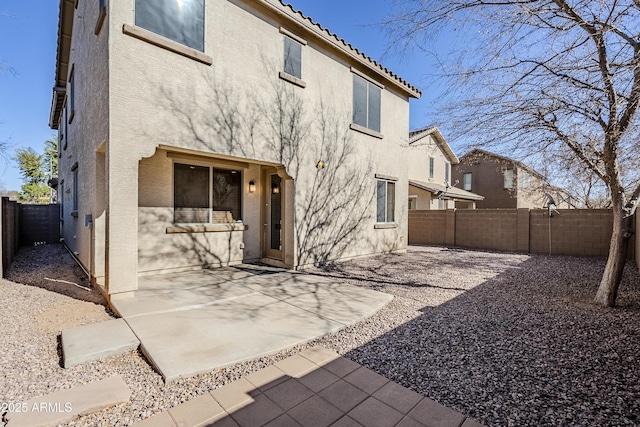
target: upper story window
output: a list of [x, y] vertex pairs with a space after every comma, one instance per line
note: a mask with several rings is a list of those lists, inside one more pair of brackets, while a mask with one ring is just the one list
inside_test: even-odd
[[197, 50], [204, 53], [204, 0], [135, 0], [135, 25]]
[[522, 189], [526, 189], [529, 188], [530, 184], [530, 175], [523, 171], [520, 171], [521, 179], [521, 187]]
[[353, 79], [353, 123], [360, 126], [364, 127], [376, 132], [380, 132], [381, 126], [381, 88], [374, 84], [359, 76], [354, 74]]
[[463, 176], [463, 189], [467, 191], [471, 191], [472, 185], [472, 174], [470, 173], [465, 173]]
[[433, 157], [429, 157], [429, 178], [432, 179], [434, 178], [435, 166], [435, 158]]
[[284, 37], [284, 72], [299, 79], [302, 79], [302, 45], [297, 41], [286, 35]]
[[506, 169], [503, 174], [504, 179], [504, 183], [503, 185], [504, 189], [512, 189], [513, 187], [513, 180], [514, 176], [513, 169]]
[[68, 118], [68, 123], [72, 122], [75, 115], [75, 67], [73, 64], [68, 82], [69, 86], [69, 92], [67, 100]]
[[450, 183], [450, 164], [449, 162], [445, 162], [445, 181], [446, 183]]

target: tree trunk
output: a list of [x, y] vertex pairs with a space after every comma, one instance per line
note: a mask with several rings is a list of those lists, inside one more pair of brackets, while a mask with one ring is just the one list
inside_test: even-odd
[[623, 270], [627, 260], [629, 241], [632, 234], [632, 220], [633, 216], [627, 214], [623, 206], [614, 206], [613, 209], [614, 222], [613, 220], [613, 229], [607, 262], [594, 302], [599, 305], [606, 307], [614, 307], [616, 299], [619, 285], [622, 279]]

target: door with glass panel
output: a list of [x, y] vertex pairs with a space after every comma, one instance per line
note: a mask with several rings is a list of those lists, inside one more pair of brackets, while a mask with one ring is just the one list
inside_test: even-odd
[[266, 257], [281, 260], [283, 259], [282, 253], [283, 231], [283, 205], [284, 195], [282, 178], [276, 173], [267, 173], [265, 177], [265, 199], [266, 199], [264, 216], [264, 252]]

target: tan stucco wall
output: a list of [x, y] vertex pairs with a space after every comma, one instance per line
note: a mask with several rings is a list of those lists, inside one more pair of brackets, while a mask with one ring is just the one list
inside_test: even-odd
[[[425, 182], [434, 182], [443, 185], [445, 184], [445, 165], [449, 160], [437, 144], [433, 136], [429, 135], [411, 144], [408, 149], [408, 167], [409, 179]], [[435, 157], [434, 170], [434, 179], [429, 178], [429, 157]], [[450, 172], [452, 172], [452, 165], [450, 165]]]
[[[353, 60], [287, 23], [286, 28], [308, 39], [303, 49], [303, 78], [307, 87], [303, 89], [278, 79], [282, 58], [282, 35], [278, 31], [283, 19], [264, 11], [248, 13], [254, 2], [206, 2], [205, 54], [214, 59], [211, 67], [122, 33], [123, 24], [134, 25], [133, 0], [109, 2], [109, 82], [110, 137], [107, 152], [107, 173], [109, 205], [109, 232], [110, 293], [135, 289], [130, 271], [146, 272], [168, 267], [175, 268], [194, 265], [195, 258], [179, 250], [184, 237], [162, 234], [170, 218], [171, 166], [157, 149], [159, 145], [244, 158], [251, 162], [281, 163], [278, 153], [269, 146], [274, 139], [268, 118], [273, 112], [276, 95], [285, 93], [287, 100], [300, 99], [304, 107], [303, 121], [308, 131], [295, 159], [287, 163], [288, 173], [296, 178], [294, 182], [285, 182], [285, 192], [295, 192], [295, 203], [287, 211], [287, 218], [299, 227], [286, 231], [287, 262], [294, 265], [314, 261], [310, 259], [299, 260], [299, 245], [311, 231], [300, 226], [309, 203], [320, 204], [321, 200], [313, 200], [313, 191], [318, 173], [334, 173], [346, 182], [349, 176], [364, 176], [362, 209], [368, 214], [338, 247], [328, 249], [334, 257], [350, 257], [406, 248], [406, 217], [408, 190], [406, 165], [408, 129], [408, 97], [389, 86], [382, 93], [382, 140], [350, 130], [352, 95], [352, 66], [375, 76]], [[375, 229], [375, 173], [397, 178], [396, 193], [396, 228]], [[321, 105], [338, 131], [351, 152], [344, 161], [329, 162], [325, 170], [319, 171], [314, 167], [318, 160], [327, 160], [335, 150], [322, 145], [318, 118]], [[225, 257], [233, 262], [250, 259], [260, 252], [258, 230], [250, 224], [248, 232], [232, 234], [232, 253]], [[217, 119], [223, 117], [244, 120], [238, 139], [232, 145]], [[199, 242], [220, 251], [230, 240], [219, 232], [215, 235], [198, 236]], [[245, 199], [245, 221], [258, 222], [259, 211]], [[337, 189], [325, 200], [348, 193]], [[155, 245], [160, 245], [162, 256], [154, 258]], [[248, 122], [256, 126], [250, 139]], [[328, 229], [324, 239], [333, 240]], [[238, 248], [243, 240], [245, 244], [244, 252]]]
[[[408, 156], [407, 161], [409, 179], [428, 183], [433, 182], [441, 185], [445, 185], [445, 165], [450, 161], [441, 149], [432, 135], [429, 135], [409, 145], [407, 152]], [[417, 210], [439, 209], [438, 199], [431, 193], [414, 187], [409, 187], [409, 195], [417, 195]], [[434, 157], [434, 178], [429, 178], [429, 158]], [[453, 208], [455, 203], [448, 200], [443, 209]], [[454, 182], [451, 175], [453, 168], [449, 162], [450, 171], [450, 181]], [[461, 188], [460, 184], [456, 187]]]
[[[173, 166], [175, 162], [217, 167], [221, 164], [214, 159], [207, 160], [200, 158], [174, 160], [167, 156], [166, 150], [159, 150], [152, 157], [143, 159], [139, 166], [139, 185], [138, 236], [139, 272], [166, 271], [176, 269], [207, 266], [229, 265], [260, 259], [260, 184], [255, 193], [244, 192], [243, 197], [243, 223], [249, 227], [246, 231], [229, 231], [198, 233], [167, 233], [167, 227], [173, 226], [174, 211], [173, 206]], [[260, 165], [250, 165], [248, 169], [243, 169], [243, 188], [248, 188], [249, 181], [260, 182]]]
[[[105, 206], [104, 199], [96, 189], [102, 176], [99, 170], [101, 166], [96, 153], [97, 148], [108, 140], [108, 124], [109, 112], [107, 107], [108, 99], [108, 56], [107, 51], [108, 35], [104, 28], [98, 35], [94, 34], [98, 13], [98, 2], [79, 2], [78, 7], [75, 11], [74, 30], [71, 47], [69, 71], [73, 67], [75, 87], [75, 112], [72, 122], [66, 126], [67, 148], [62, 150], [59, 162], [59, 171], [60, 179], [63, 183], [63, 193], [58, 195], [64, 207], [62, 232], [65, 243], [76, 253], [81, 262], [93, 277], [101, 278], [104, 274], [104, 244], [98, 237], [93, 254], [91, 241], [96, 237], [95, 232], [104, 227]], [[70, 169], [78, 162], [78, 191], [80, 195], [78, 202], [77, 218], [72, 216], [73, 198], [73, 173]], [[95, 227], [85, 227], [85, 215], [92, 215]], [[70, 90], [68, 85], [67, 96]]]

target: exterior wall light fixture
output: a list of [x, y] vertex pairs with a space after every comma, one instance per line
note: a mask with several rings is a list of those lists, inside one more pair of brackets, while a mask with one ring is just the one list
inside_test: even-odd
[[256, 186], [254, 181], [252, 179], [249, 183], [249, 192], [251, 193], [255, 193], [256, 190]]

